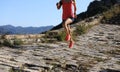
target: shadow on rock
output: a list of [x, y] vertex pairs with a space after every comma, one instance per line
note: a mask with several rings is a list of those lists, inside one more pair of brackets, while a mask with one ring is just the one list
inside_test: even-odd
[[108, 69], [100, 71], [101, 72], [120, 72], [120, 70], [117, 70]]

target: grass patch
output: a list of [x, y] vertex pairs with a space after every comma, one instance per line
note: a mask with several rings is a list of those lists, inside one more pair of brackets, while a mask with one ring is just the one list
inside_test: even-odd
[[[44, 40], [43, 43], [52, 43], [58, 41], [65, 41], [66, 34], [65, 31], [50, 31], [52, 32], [49, 31], [47, 32], [46, 33], [44, 37], [43, 36]], [[76, 40], [76, 36], [84, 34], [92, 27], [94, 26], [91, 24], [85, 25], [87, 24], [81, 24], [77, 26], [76, 29], [77, 30], [75, 30], [72, 32], [71, 32], [73, 40]], [[54, 40], [54, 41], [53, 42], [53, 40]]]
[[75, 31], [74, 32], [74, 36], [76, 36], [84, 34], [92, 27], [94, 26], [90, 24], [86, 25], [87, 24], [81, 24], [77, 26]]
[[42, 42], [47, 43], [52, 43], [58, 41], [64, 41], [65, 37], [65, 35], [66, 35], [64, 31], [58, 31], [60, 32], [55, 31], [57, 32], [52, 32], [48, 31], [48, 33], [47, 31], [44, 37], [44, 41]]
[[103, 20], [109, 20], [115, 16], [118, 16], [116, 15], [120, 14], [120, 5], [116, 5], [112, 7], [112, 8], [105, 12], [103, 12]]
[[87, 31], [87, 26], [86, 28], [85, 24], [80, 24], [82, 25], [77, 26], [75, 32], [76, 35], [81, 35], [86, 33]]
[[14, 39], [14, 40], [13, 44], [16, 45], [22, 45], [23, 43], [23, 41], [19, 39]]
[[56, 37], [58, 41], [64, 41], [65, 39], [66, 33], [63, 31], [59, 33]]
[[6, 39], [4, 39], [2, 45], [5, 46], [9, 47], [13, 47], [13, 45], [10, 40]]
[[4, 34], [5, 35], [1, 35], [0, 42], [0, 46], [2, 46], [13, 47], [17, 45], [22, 45], [23, 43], [24, 42], [20, 39], [15, 39], [17, 38], [11, 39], [6, 39], [6, 35]]
[[20, 39], [11, 40], [5, 39], [3, 39], [1, 43], [0, 41], [0, 46], [3, 46], [12, 47], [20, 45], [24, 44], [23, 43]]
[[57, 40], [55, 39], [57, 34], [58, 33], [48, 31], [44, 34], [46, 35], [43, 37], [42, 43], [53, 43]]

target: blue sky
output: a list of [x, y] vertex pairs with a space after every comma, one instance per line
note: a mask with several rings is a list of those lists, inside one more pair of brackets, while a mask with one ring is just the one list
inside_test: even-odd
[[[56, 26], [57, 25], [62, 21], [61, 17], [62, 13], [62, 9], [58, 10], [56, 8], [56, 2], [60, 1], [58, 0], [0, 0], [0, 26], [3, 25], [12, 24], [10, 25], [17, 26], [27, 27], [30, 26], [36, 27], [45, 26], [52, 25]], [[94, 1], [92, 0], [76, 0], [77, 6], [77, 14], [78, 14], [82, 12], [87, 10], [87, 7], [91, 1]]]

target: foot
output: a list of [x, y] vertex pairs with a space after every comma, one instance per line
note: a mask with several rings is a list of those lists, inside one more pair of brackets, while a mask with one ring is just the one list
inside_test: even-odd
[[74, 44], [74, 41], [70, 41], [69, 48], [72, 48]]
[[71, 37], [70, 38], [70, 34], [67, 34], [65, 38], [66, 41], [69, 41]]

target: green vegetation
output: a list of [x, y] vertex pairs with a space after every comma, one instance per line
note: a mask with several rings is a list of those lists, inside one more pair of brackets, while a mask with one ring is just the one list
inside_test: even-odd
[[44, 40], [41, 42], [46, 43], [51, 43], [53, 41], [51, 41], [53, 37], [54, 39], [55, 35], [56, 34], [51, 34], [50, 36], [50, 31], [47, 31], [45, 34], [44, 38], [43, 36]]
[[66, 33], [63, 31], [59, 33], [56, 37], [58, 41], [64, 41], [65, 39]]
[[[44, 37], [45, 40], [44, 41], [45, 43], [49, 43], [59, 41], [65, 41], [65, 37], [66, 35], [65, 31], [50, 31], [52, 32], [48, 31], [48, 33], [47, 31]], [[76, 36], [84, 34], [94, 25], [91, 24], [81, 24], [77, 26], [75, 31], [72, 32], [72, 37], [75, 41], [76, 40]], [[54, 41], [53, 42], [53, 40], [54, 40]]]
[[78, 26], [77, 27], [75, 31], [76, 35], [81, 35], [86, 33], [87, 29], [88, 28], [84, 25], [86, 24], [82, 24]]
[[10, 40], [6, 39], [5, 36], [7, 35], [3, 34], [5, 35], [1, 35], [0, 42], [0, 46], [5, 46], [12, 47], [13, 45]]
[[6, 34], [4, 34], [0, 36], [2, 37], [0, 39], [5, 39]]
[[9, 47], [13, 47], [13, 45], [10, 40], [4, 39], [2, 45], [5, 46]]
[[13, 40], [4, 39], [2, 44], [1, 42], [0, 45], [3, 46], [12, 47], [17, 46], [23, 44], [23, 42], [21, 40], [17, 39], [16, 39], [12, 41]]
[[112, 7], [110, 8], [112, 9], [107, 10], [109, 11], [103, 12], [103, 16], [105, 20], [108, 20], [115, 16], [118, 16], [116, 15], [120, 14], [120, 5], [116, 5]]
[[45, 43], [49, 43], [59, 41], [64, 41], [66, 33], [65, 35], [65, 32], [61, 31], [57, 32], [56, 30], [56, 32], [52, 32], [48, 31], [48, 33], [47, 31], [44, 37], [45, 40], [44, 41]]
[[74, 36], [85, 34], [92, 26], [91, 24], [87, 25], [85, 24], [81, 24], [77, 26], [76, 29], [73, 34], [74, 34]]
[[22, 45], [23, 43], [23, 41], [19, 39], [14, 39], [14, 40], [13, 44], [16, 45]]
[[10, 67], [9, 72], [14, 72], [12, 67], [11, 69]]
[[0, 46], [4, 46], [11, 47], [17, 46], [23, 44], [23, 41], [19, 39], [15, 39], [17, 38], [10, 40], [11, 39], [6, 39], [6, 36], [5, 38], [6, 35], [2, 35], [0, 39]]

